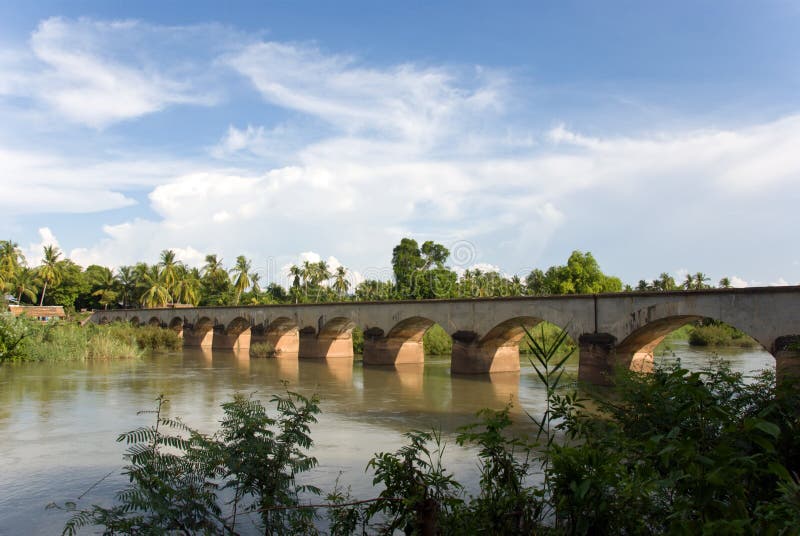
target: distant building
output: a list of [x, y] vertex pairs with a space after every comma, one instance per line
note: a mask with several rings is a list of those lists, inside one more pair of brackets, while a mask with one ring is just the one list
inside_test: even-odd
[[42, 322], [46, 322], [55, 319], [63, 319], [67, 317], [62, 306], [31, 306], [9, 305], [10, 312], [16, 317], [24, 315], [32, 319], [36, 319]]

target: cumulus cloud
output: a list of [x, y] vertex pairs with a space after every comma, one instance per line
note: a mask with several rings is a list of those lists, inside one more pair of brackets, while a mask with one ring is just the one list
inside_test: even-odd
[[40, 265], [43, 258], [43, 249], [47, 246], [53, 246], [60, 249], [60, 245], [56, 237], [49, 227], [43, 227], [38, 229], [38, 234], [41, 241], [34, 243], [30, 243], [27, 248], [23, 250], [23, 253], [29, 266], [36, 266]]

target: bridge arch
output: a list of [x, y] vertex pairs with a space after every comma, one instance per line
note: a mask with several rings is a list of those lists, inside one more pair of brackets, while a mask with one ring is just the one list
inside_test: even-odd
[[435, 325], [440, 326], [451, 338], [457, 335], [449, 333], [443, 324], [428, 316], [412, 316], [396, 322], [385, 334], [381, 328], [372, 327], [364, 331], [364, 342], [363, 359], [365, 365], [390, 365], [423, 364], [425, 359], [424, 335]]
[[184, 323], [183, 318], [179, 317], [173, 317], [168, 325], [169, 329], [170, 329], [179, 333], [183, 331]]
[[297, 358], [299, 355], [299, 327], [297, 321], [288, 317], [282, 316], [273, 320], [263, 328], [263, 335], [264, 341], [268, 343], [273, 347], [276, 357], [283, 358]]
[[337, 316], [328, 320], [319, 327], [319, 332], [309, 325], [299, 330], [299, 356], [306, 358], [354, 358], [353, 349], [352, 332], [356, 325], [349, 317]]
[[[687, 324], [708, 318], [713, 320], [722, 321], [710, 316], [686, 315], [676, 315], [662, 318], [652, 321], [633, 331], [622, 341], [616, 345], [616, 357], [617, 365], [638, 372], [652, 372], [654, 365], [654, 351], [667, 335]], [[771, 353], [770, 349], [761, 341], [759, 341], [756, 334], [751, 334], [735, 325], [728, 322], [723, 323], [741, 331], [756, 340], [763, 349]]]
[[140, 321], [138, 317], [139, 316], [134, 316], [129, 320], [130, 324], [137, 327], [140, 326]]
[[149, 327], [150, 326], [157, 327], [161, 327], [161, 321], [158, 317], [154, 316], [153, 317], [152, 316], [148, 322]]
[[209, 348], [213, 346], [214, 328], [214, 321], [210, 318], [206, 316], [202, 316], [193, 324], [189, 324], [185, 326], [183, 331], [184, 345], [189, 346], [194, 346], [204, 348]]

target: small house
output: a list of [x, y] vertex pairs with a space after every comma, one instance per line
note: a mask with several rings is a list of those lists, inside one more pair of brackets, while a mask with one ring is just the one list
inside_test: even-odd
[[24, 315], [32, 319], [36, 319], [42, 322], [47, 322], [56, 319], [63, 319], [67, 317], [62, 306], [35, 306], [9, 305], [10, 312], [16, 317]]

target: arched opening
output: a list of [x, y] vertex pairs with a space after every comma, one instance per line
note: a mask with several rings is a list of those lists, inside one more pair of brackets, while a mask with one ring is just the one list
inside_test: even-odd
[[[299, 355], [299, 329], [295, 320], [287, 317], [279, 317], [267, 325], [263, 330], [263, 342], [271, 347], [271, 350], [277, 358], [297, 358]], [[262, 342], [259, 335], [259, 343]]]
[[153, 317], [149, 320], [148, 325], [154, 327], [161, 327], [161, 322], [157, 317]]
[[215, 330], [213, 343], [213, 347], [218, 349], [233, 350], [249, 350], [251, 341], [250, 321], [242, 317], [237, 317], [229, 322], [227, 326], [221, 326], [222, 329]]
[[553, 324], [545, 322], [541, 318], [529, 316], [518, 316], [504, 320], [493, 327], [480, 338], [459, 337], [459, 334], [454, 335], [454, 343], [451, 370], [455, 373], [472, 374], [481, 373], [520, 372], [520, 347], [526, 352], [529, 347], [526, 341], [526, 331], [536, 339], [553, 340], [563, 331]]
[[140, 325], [140, 321], [138, 317], [135, 316], [130, 319], [130, 324], [136, 327], [137, 327]]
[[451, 355], [455, 334], [452, 338], [443, 327], [430, 318], [415, 316], [402, 320], [396, 324], [384, 335], [382, 329], [370, 328], [364, 332], [364, 342], [363, 359], [365, 365], [392, 365], [392, 366], [424, 363], [426, 355], [430, 356]]
[[354, 355], [352, 332], [356, 325], [353, 321], [345, 317], [334, 317], [323, 324], [317, 334], [313, 328], [307, 327], [299, 330], [299, 357], [304, 358], [345, 358], [352, 359]]
[[668, 317], [651, 322], [633, 332], [616, 346], [617, 365], [639, 372], [651, 372], [657, 359], [667, 363], [680, 360], [682, 365], [693, 370], [703, 369], [713, 358], [720, 358], [730, 363], [733, 371], [749, 373], [766, 368], [775, 368], [775, 360], [762, 343], [731, 324], [704, 317], [684, 315]]
[[183, 330], [184, 322], [181, 317], [174, 317], [169, 324], [169, 329], [170, 329], [180, 334]]
[[111, 323], [110, 322], [108, 318], [104, 316], [105, 317], [101, 317], [99, 324], [103, 325]]
[[202, 317], [194, 324], [187, 324], [184, 330], [184, 345], [205, 348], [211, 348], [213, 345], [214, 331], [214, 324], [213, 320], [207, 317]]

